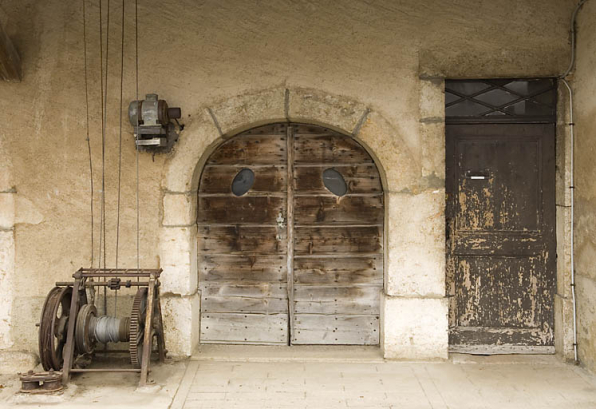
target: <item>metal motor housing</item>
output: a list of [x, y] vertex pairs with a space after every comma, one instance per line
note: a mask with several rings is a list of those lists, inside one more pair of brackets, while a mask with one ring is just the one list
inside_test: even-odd
[[145, 99], [133, 101], [129, 104], [129, 122], [134, 127], [136, 145], [141, 149], [163, 151], [169, 151], [173, 145], [177, 140], [179, 135], [173, 122], [181, 118], [181, 108], [170, 108], [165, 100], [160, 100], [157, 94], [147, 94]]

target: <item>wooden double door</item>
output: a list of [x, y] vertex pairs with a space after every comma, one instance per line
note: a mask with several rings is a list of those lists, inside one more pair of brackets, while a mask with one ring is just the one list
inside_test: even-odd
[[282, 123], [256, 128], [231, 138], [218, 147], [206, 162], [200, 180], [198, 196], [198, 259], [201, 296], [201, 343], [284, 344], [338, 344], [375, 345], [379, 343], [380, 296], [383, 288], [383, 237], [384, 199], [380, 176], [372, 158], [354, 139], [317, 126]]

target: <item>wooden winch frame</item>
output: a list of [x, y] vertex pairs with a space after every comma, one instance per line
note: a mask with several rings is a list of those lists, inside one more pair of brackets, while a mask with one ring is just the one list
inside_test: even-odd
[[[66, 386], [72, 373], [99, 372], [133, 372], [140, 373], [139, 386], [146, 386], [152, 350], [152, 323], [156, 314], [162, 315], [159, 296], [159, 279], [162, 269], [117, 269], [95, 268], [80, 268], [73, 276], [75, 282], [56, 282], [57, 287], [72, 286], [72, 297], [70, 307], [70, 318], [68, 322], [66, 343], [63, 352], [64, 361], [62, 372], [62, 382]], [[95, 287], [106, 287], [113, 289], [136, 287], [148, 289], [147, 298], [147, 308], [145, 318], [141, 368], [98, 368], [94, 369], [82, 368], [73, 368], [75, 358], [75, 333], [76, 319], [80, 306], [82, 290]], [[166, 353], [164, 335], [158, 338], [158, 349], [160, 362], [164, 362]], [[95, 353], [111, 353], [116, 351], [104, 350], [106, 351], [95, 351]], [[122, 278], [130, 278], [123, 282]], [[144, 278], [148, 281], [138, 281]], [[155, 296], [156, 302], [151, 302]], [[156, 306], [159, 311], [154, 311]]]

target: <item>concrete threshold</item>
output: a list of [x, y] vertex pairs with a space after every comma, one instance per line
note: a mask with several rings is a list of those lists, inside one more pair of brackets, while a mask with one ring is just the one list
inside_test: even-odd
[[317, 362], [340, 363], [382, 363], [384, 360], [381, 349], [377, 346], [322, 346], [318, 345], [278, 346], [248, 345], [226, 345], [202, 344], [192, 356], [190, 360], [203, 361], [242, 362]]
[[400, 363], [405, 364], [442, 363], [449, 362], [455, 364], [496, 365], [569, 365], [555, 355], [538, 355], [534, 354], [526, 355], [519, 354], [501, 355], [479, 355], [456, 353], [451, 353], [447, 361], [438, 360], [432, 361], [408, 360], [388, 360], [383, 358], [382, 350], [377, 346], [305, 345], [287, 346], [212, 344], [201, 344], [190, 359], [196, 361], [243, 362], [290, 362], [353, 363]]

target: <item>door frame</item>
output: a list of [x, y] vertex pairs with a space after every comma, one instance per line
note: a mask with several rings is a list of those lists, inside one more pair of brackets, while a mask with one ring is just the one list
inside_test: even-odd
[[[569, 105], [566, 97], [567, 91], [562, 82], [556, 81], [556, 115], [551, 122], [556, 125], [555, 138], [555, 159], [556, 163], [555, 176], [555, 189], [556, 223], [555, 230], [557, 255], [556, 262], [556, 276], [557, 286], [554, 303], [555, 325], [555, 353], [562, 358], [569, 361], [573, 360], [573, 317], [571, 296], [571, 231], [567, 228], [570, 224], [570, 177], [572, 164], [568, 153], [571, 147], [570, 127], [568, 122], [569, 114]], [[459, 121], [450, 121], [445, 112], [445, 99], [443, 99], [442, 111], [440, 116], [444, 125]], [[445, 84], [449, 79], [449, 72], [440, 78], [442, 91], [445, 92]], [[466, 79], [457, 73], [451, 77], [460, 80], [471, 81], [478, 80], [478, 77]], [[429, 82], [438, 81], [437, 77], [428, 78]], [[549, 77], [541, 77], [545, 79], [557, 79]], [[536, 122], [541, 122], [538, 117]], [[488, 75], [483, 78], [490, 78]], [[536, 79], [540, 77], [531, 77]]]

